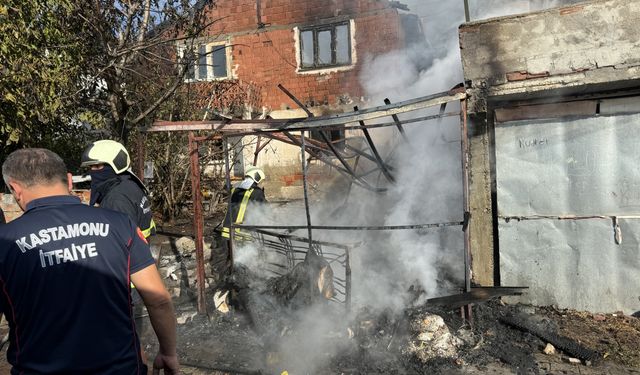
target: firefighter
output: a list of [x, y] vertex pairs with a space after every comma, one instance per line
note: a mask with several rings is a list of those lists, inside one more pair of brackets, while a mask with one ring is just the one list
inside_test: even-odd
[[[231, 206], [224, 219], [222, 231], [222, 237], [230, 239], [230, 225], [233, 217], [233, 224], [241, 224], [245, 221], [247, 207], [250, 202], [255, 202], [262, 203], [266, 202], [264, 189], [258, 185], [265, 180], [266, 176], [262, 169], [255, 167], [250, 167], [244, 175], [244, 180], [231, 189]], [[234, 238], [242, 240], [247, 238], [247, 234], [236, 228]]]
[[[245, 221], [247, 214], [247, 208], [250, 202], [262, 203], [266, 202], [264, 189], [258, 185], [263, 182], [266, 177], [264, 171], [257, 167], [250, 167], [244, 175], [244, 180], [231, 189], [231, 199], [230, 210], [228, 210], [222, 224], [221, 234], [222, 238], [222, 259], [213, 259], [214, 269], [220, 276], [227, 274], [231, 266], [230, 237], [230, 228], [232, 217], [234, 224], [241, 224]], [[235, 227], [234, 240], [239, 241], [248, 240], [251, 236]]]
[[[135, 224], [140, 228], [146, 240], [155, 233], [156, 229], [151, 210], [146, 187], [130, 169], [130, 157], [125, 147], [121, 144], [112, 140], [99, 140], [91, 144], [84, 150], [81, 161], [81, 167], [89, 168], [89, 174], [91, 178], [90, 206], [98, 205], [103, 208], [111, 209], [128, 215]], [[131, 283], [132, 293], [132, 302], [134, 306], [136, 327], [140, 336], [144, 333], [146, 321], [143, 316], [142, 306], [139, 293], [135, 289], [135, 285]], [[142, 355], [145, 363], [147, 358], [143, 351]]]
[[151, 205], [147, 193], [146, 187], [130, 169], [130, 157], [124, 146], [116, 141], [108, 140], [101, 140], [92, 143], [84, 151], [81, 162], [81, 167], [88, 167], [91, 178], [91, 186], [90, 205], [98, 204], [100, 207], [112, 209], [127, 214], [141, 229], [147, 240], [156, 230], [151, 210]]
[[142, 362], [140, 344], [133, 325], [129, 282], [135, 284], [146, 306], [159, 343], [159, 351], [153, 363], [155, 374], [163, 367], [166, 374], [177, 374], [179, 369], [176, 347], [176, 320], [171, 298], [163, 284], [146, 241], [139, 228], [127, 215], [111, 210], [86, 206], [77, 197], [70, 195], [71, 179], [61, 158], [51, 151], [44, 149], [22, 149], [9, 154], [2, 167], [3, 178], [24, 214], [20, 217], [0, 227], [0, 278], [3, 291], [0, 295], [0, 310], [9, 322], [10, 342], [7, 357], [12, 366], [11, 374], [147, 374], [146, 366]]

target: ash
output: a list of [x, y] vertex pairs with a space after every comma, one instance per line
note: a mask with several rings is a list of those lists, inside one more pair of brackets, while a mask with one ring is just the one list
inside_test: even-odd
[[[636, 349], [640, 341], [640, 324], [637, 318], [619, 313], [599, 314], [504, 303], [497, 298], [473, 306], [473, 322], [465, 321], [457, 309], [419, 305], [396, 311], [368, 306], [355, 306], [349, 311], [344, 304], [329, 301], [304, 278], [309, 272], [299, 270], [276, 279], [255, 274], [245, 267], [237, 267], [231, 277], [218, 278], [211, 267], [207, 267], [207, 314], [197, 315], [195, 292], [195, 261], [191, 250], [176, 245], [176, 239], [166, 237], [154, 244], [155, 253], [160, 253], [159, 262], [161, 273], [174, 297], [178, 317], [179, 353], [185, 374], [284, 374], [372, 374], [545, 374], [549, 373], [612, 374], [640, 373], [640, 354]], [[143, 327], [142, 343], [148, 355], [153, 355], [158, 348], [147, 319]], [[222, 303], [213, 297], [221, 288], [228, 292]]]

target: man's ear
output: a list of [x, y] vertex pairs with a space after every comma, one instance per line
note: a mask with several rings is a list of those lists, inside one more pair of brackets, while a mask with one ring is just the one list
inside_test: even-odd
[[15, 181], [10, 179], [7, 184], [10, 190], [14, 195], [18, 195], [22, 193], [23, 188], [22, 187], [19, 183]]
[[67, 173], [68, 187], [70, 193], [73, 189], [73, 184], [72, 175], [71, 173]]
[[21, 202], [23, 201], [23, 196], [24, 190], [23, 186], [19, 183], [13, 180], [9, 180], [7, 184], [16, 201], [21, 209], [24, 210], [24, 208]]

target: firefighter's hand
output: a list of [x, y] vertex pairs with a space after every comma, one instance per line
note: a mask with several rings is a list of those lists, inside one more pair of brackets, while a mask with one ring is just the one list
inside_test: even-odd
[[153, 365], [153, 375], [159, 375], [161, 369], [164, 369], [164, 375], [175, 375], [179, 374], [179, 364], [177, 355], [169, 356], [158, 353], [154, 360]]

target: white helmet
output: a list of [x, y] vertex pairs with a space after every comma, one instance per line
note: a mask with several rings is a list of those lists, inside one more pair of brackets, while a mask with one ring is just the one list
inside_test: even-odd
[[94, 142], [85, 149], [82, 156], [81, 167], [85, 167], [98, 164], [107, 164], [112, 167], [116, 174], [120, 174], [128, 170], [130, 166], [130, 157], [125, 147], [121, 144], [112, 140], [100, 140], [95, 142]]
[[246, 170], [244, 176], [252, 179], [255, 183], [259, 183], [264, 180], [266, 176], [264, 172], [261, 168], [253, 166]]

